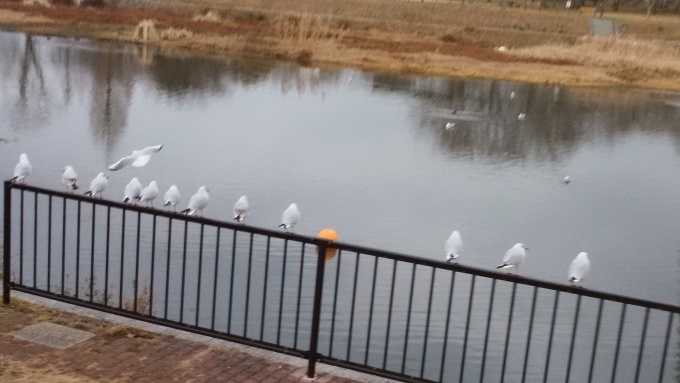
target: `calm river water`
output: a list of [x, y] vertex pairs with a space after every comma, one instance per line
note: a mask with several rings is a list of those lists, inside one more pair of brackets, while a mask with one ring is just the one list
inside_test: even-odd
[[[435, 259], [444, 259], [444, 243], [454, 228], [460, 230], [466, 247], [460, 263], [490, 269], [498, 265], [506, 249], [521, 241], [530, 248], [521, 274], [558, 283], [566, 282], [567, 267], [577, 252], [588, 251], [592, 264], [592, 275], [584, 284], [589, 288], [677, 304], [680, 287], [680, 122], [680, 94], [636, 89], [583, 89], [493, 81], [371, 74], [353, 70], [322, 70], [270, 62], [218, 61], [202, 57], [169, 55], [133, 46], [63, 38], [35, 37], [0, 31], [0, 162], [4, 179], [10, 178], [20, 153], [27, 152], [35, 170], [28, 183], [61, 190], [60, 175], [65, 164], [74, 165], [85, 188], [97, 173], [133, 149], [159, 144], [166, 145], [145, 167], [113, 172], [104, 198], [122, 201], [124, 185], [135, 175], [145, 184], [155, 178], [162, 192], [175, 183], [183, 195], [182, 207], [201, 184], [209, 187], [211, 200], [204, 214], [215, 219], [229, 219], [234, 201], [246, 193], [251, 203], [250, 225], [275, 228], [290, 202], [297, 202], [303, 216], [295, 232], [310, 235], [325, 227], [336, 228], [342, 241]], [[573, 182], [561, 182], [567, 174]]]

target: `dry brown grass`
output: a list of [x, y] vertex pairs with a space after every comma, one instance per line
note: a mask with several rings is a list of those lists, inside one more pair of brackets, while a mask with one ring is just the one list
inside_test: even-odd
[[548, 45], [510, 50], [509, 54], [532, 59], [541, 59], [546, 58], [570, 60], [583, 65], [607, 68], [611, 70], [627, 72], [631, 70], [640, 71], [641, 75], [645, 72], [671, 72], [680, 73], [680, 47], [663, 42], [643, 40], [618, 37], [601, 37], [587, 36], [580, 39], [575, 45]]
[[6, 355], [0, 355], [0, 382], [7, 383], [34, 383], [38, 382], [61, 383], [93, 383], [97, 381], [85, 376], [75, 374], [72, 372], [66, 371], [54, 366], [48, 366], [38, 360], [18, 361]]

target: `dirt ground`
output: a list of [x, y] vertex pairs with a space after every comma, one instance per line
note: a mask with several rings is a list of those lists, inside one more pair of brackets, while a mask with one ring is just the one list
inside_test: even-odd
[[[0, 24], [7, 28], [41, 34], [73, 35], [109, 40], [150, 44], [219, 57], [250, 56], [296, 61], [303, 65], [326, 66], [348, 66], [382, 72], [487, 78], [568, 85], [597, 86], [635, 86], [661, 89], [680, 90], [680, 24], [675, 16], [654, 16], [649, 18], [633, 13], [605, 14], [625, 26], [626, 32], [619, 37], [605, 38], [588, 37], [590, 12], [566, 11], [560, 8], [537, 9], [537, 3], [523, 2], [519, 7], [502, 9], [496, 4], [480, 2], [470, 4], [419, 2], [396, 0], [345, 0], [338, 2], [318, 0], [160, 0], [114, 6], [83, 7], [54, 3], [50, 6], [30, 5], [26, 2], [0, 0]], [[142, 20], [152, 20], [145, 31], [135, 29]], [[146, 32], [148, 39], [141, 39], [141, 32]]]

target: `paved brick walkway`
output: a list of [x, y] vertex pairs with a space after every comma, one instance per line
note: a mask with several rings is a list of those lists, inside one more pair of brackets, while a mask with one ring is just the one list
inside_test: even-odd
[[[218, 347], [165, 334], [144, 331], [140, 329], [63, 311], [13, 298], [11, 306], [0, 305], [0, 381], [5, 382], [159, 382], [267, 382], [358, 382], [363, 380], [343, 378], [321, 372], [314, 381], [305, 377], [306, 368], [300, 362], [295, 365], [247, 353], [237, 347]], [[28, 325], [45, 321], [91, 332], [97, 335], [64, 351], [26, 341], [16, 339], [12, 334]]]

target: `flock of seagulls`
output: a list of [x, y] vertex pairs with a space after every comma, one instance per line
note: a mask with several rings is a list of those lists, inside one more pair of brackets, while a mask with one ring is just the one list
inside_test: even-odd
[[[158, 185], [155, 180], [151, 181], [148, 186], [144, 187], [136, 176], [125, 186], [123, 203], [146, 203], [148, 207], [153, 207], [153, 203], [159, 193]], [[139, 167], [146, 165], [153, 154], [159, 152], [164, 145], [157, 145], [134, 151], [107, 168], [112, 171], [116, 171], [128, 166]], [[525, 262], [528, 247], [521, 243], [517, 243], [506, 251], [501, 263], [496, 269], [510, 269], [517, 275], [520, 266]], [[580, 282], [590, 274], [590, 262], [586, 252], [580, 252], [571, 263], [568, 272], [568, 280], [575, 284]], [[209, 201], [209, 189], [202, 185], [190, 199], [187, 208], [181, 211], [182, 214], [201, 216]], [[463, 244], [460, 232], [455, 229], [445, 243], [446, 262], [456, 262], [463, 252]], [[280, 227], [290, 233], [301, 218], [300, 212], [296, 203], [292, 203], [283, 213]], [[25, 183], [27, 178], [32, 172], [32, 167], [26, 154], [22, 153], [16, 166], [11, 181], [17, 183]], [[91, 182], [88, 190], [85, 195], [102, 198], [102, 194], [108, 186], [108, 177], [104, 172], [100, 172]], [[233, 210], [233, 219], [239, 223], [243, 223], [251, 208], [245, 195], [236, 200]], [[66, 166], [62, 173], [62, 182], [69, 191], [78, 190], [78, 175], [72, 166]], [[174, 212], [181, 199], [181, 195], [176, 185], [172, 185], [166, 192], [163, 199], [163, 207], [171, 206]], [[570, 178], [567, 174], [564, 179], [565, 184], [570, 183]]]

